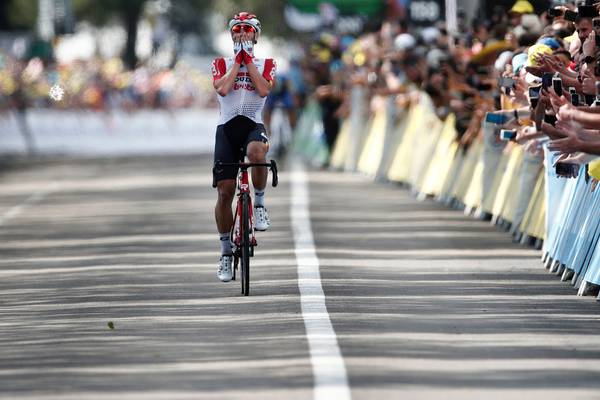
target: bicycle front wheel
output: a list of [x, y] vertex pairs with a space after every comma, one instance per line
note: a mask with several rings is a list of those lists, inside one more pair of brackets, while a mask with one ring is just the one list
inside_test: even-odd
[[249, 207], [250, 203], [249, 194], [245, 193], [242, 199], [242, 231], [241, 256], [241, 273], [242, 277], [241, 281], [242, 287], [242, 292], [245, 296], [249, 296], [250, 266], [250, 253], [251, 249], [250, 238], [250, 222]]

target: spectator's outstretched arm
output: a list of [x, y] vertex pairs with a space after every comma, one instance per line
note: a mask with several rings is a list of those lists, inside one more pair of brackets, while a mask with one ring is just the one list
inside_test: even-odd
[[567, 104], [560, 107], [558, 114], [558, 117], [563, 121], [572, 121], [580, 124], [583, 128], [592, 129], [600, 129], [600, 107], [575, 107], [569, 104]]
[[577, 152], [584, 152], [590, 154], [600, 155], [600, 132], [586, 130], [572, 124], [571, 124], [560, 121], [556, 123], [558, 129], [565, 137], [552, 140], [549, 144], [549, 150], [554, 151], [559, 151], [570, 154]]

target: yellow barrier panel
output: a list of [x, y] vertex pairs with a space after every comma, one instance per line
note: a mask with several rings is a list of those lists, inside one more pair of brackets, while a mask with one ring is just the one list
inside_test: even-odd
[[[374, 117], [372, 114], [365, 123], [358, 126], [352, 126], [352, 120], [350, 120], [350, 139], [349, 150], [347, 154], [344, 169], [347, 171], [354, 171], [357, 169], [359, 158], [362, 152], [363, 146], [368, 132], [370, 131], [374, 121]], [[356, 134], [356, 138], [352, 137]]]
[[373, 121], [370, 127], [362, 152], [361, 152], [357, 168], [361, 172], [373, 177], [377, 172], [383, 154], [386, 129], [386, 125], [387, 115], [385, 107], [383, 107], [376, 110], [373, 117]]
[[478, 137], [470, 146], [465, 155], [458, 178], [453, 189], [452, 196], [461, 202], [464, 203], [466, 195], [472, 180], [473, 175], [483, 152], [483, 141]]
[[421, 191], [424, 195], [431, 195], [440, 196], [442, 192], [444, 185], [451, 174], [451, 168], [455, 158], [458, 147], [456, 140], [457, 135], [455, 127], [456, 118], [454, 114], [450, 114], [445, 121], [431, 162], [429, 165], [425, 174]]
[[407, 109], [398, 110], [396, 121], [398, 122], [393, 122], [394, 125], [388, 129], [387, 125], [390, 121], [389, 115], [387, 124], [386, 122], [386, 130], [391, 136], [389, 139], [386, 135], [386, 139], [384, 142], [384, 148], [381, 162], [378, 168], [377, 175], [378, 178], [386, 178], [395, 154], [396, 150], [400, 145], [403, 139], [405, 130], [407, 126], [409, 110]]
[[502, 216], [508, 200], [511, 197], [516, 197], [514, 192], [510, 193], [513, 186], [513, 181], [518, 179], [518, 173], [522, 164], [523, 157], [523, 153], [520, 146], [514, 146], [511, 150], [508, 164], [497, 191], [497, 194], [492, 207], [492, 214], [496, 217]]
[[505, 220], [511, 222], [515, 220], [516, 209], [519, 198], [521, 174], [521, 171], [523, 167], [524, 155], [524, 151], [522, 146], [515, 146], [516, 151], [520, 154], [519, 158], [512, 173], [513, 173], [504, 207], [501, 213], [501, 217]]
[[407, 182], [408, 176], [408, 169], [412, 160], [413, 144], [414, 137], [417, 133], [422, 120], [422, 111], [423, 107], [419, 103], [412, 106], [409, 110], [407, 117], [407, 124], [404, 132], [402, 141], [396, 150], [394, 157], [387, 175], [389, 180], [403, 182]]
[[[545, 230], [545, 184], [544, 171], [542, 170], [539, 174], [532, 195], [522, 222], [519, 228], [519, 230], [531, 236], [534, 236], [538, 238], [543, 238]], [[540, 219], [542, 220], [540, 226]], [[541, 235], [540, 233], [540, 229], [541, 227]]]
[[442, 189], [438, 199], [441, 201], [448, 202], [453, 198], [453, 194], [457, 184], [465, 159], [465, 153], [458, 143], [458, 142], [453, 143], [453, 148], [455, 148], [455, 156], [452, 161], [450, 169], [446, 179], [443, 183]]
[[527, 233], [531, 236], [541, 239], [546, 239], [546, 231], [547, 233], [546, 224], [546, 199], [543, 193], [544, 191], [542, 189], [540, 196], [540, 206], [536, 209], [537, 219], [537, 223], [532, 230]]
[[483, 198], [481, 208], [483, 212], [487, 213], [492, 214], [493, 207], [496, 196], [507, 167], [511, 155], [503, 154], [499, 161], [491, 188], [490, 193], [483, 193]]
[[415, 190], [422, 191], [426, 173], [435, 153], [436, 145], [439, 139], [443, 129], [443, 123], [434, 112], [432, 108], [425, 106], [424, 111], [423, 122], [418, 133], [415, 137], [413, 159], [411, 163], [409, 182]]
[[472, 179], [468, 188], [463, 201], [466, 210], [471, 211], [480, 207], [481, 206], [483, 173], [484, 166], [482, 157], [480, 157], [477, 163], [473, 174]]
[[342, 123], [339, 133], [334, 146], [330, 161], [330, 165], [334, 168], [339, 169], [343, 169], [344, 167], [346, 158], [351, 144], [350, 129], [350, 123], [348, 119], [345, 119]]

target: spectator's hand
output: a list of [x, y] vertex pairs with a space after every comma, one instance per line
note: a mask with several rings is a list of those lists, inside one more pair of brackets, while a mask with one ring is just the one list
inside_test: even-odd
[[572, 121], [577, 112], [577, 108], [571, 104], [567, 102], [558, 108], [557, 119], [558, 119], [565, 122]]
[[549, 61], [550, 65], [553, 70], [562, 74], [563, 73], [568, 73], [568, 69], [565, 65], [558, 57], [554, 56], [553, 57], [549, 59]]
[[596, 80], [596, 79], [591, 68], [586, 68], [585, 72], [584, 72], [582, 85], [584, 94], [595, 94], [596, 90], [595, 86]]
[[332, 85], [322, 85], [318, 87], [317, 87], [315, 91], [315, 93], [316, 97], [320, 100], [331, 96], [333, 92], [333, 88]]
[[596, 46], [596, 44], [595, 33], [593, 29], [584, 42], [583, 41], [582, 50], [583, 56], [584, 58], [590, 56], [595, 56]]
[[538, 65], [539, 66], [528, 66], [524, 67], [528, 73], [530, 73], [535, 76], [540, 77], [546, 72], [542, 67]]
[[582, 165], [586, 164], [594, 160], [596, 156], [591, 155], [581, 152], [577, 152], [579, 153], [567, 154], [563, 153], [557, 158], [556, 163], [559, 162], [569, 163], [573, 164]]
[[464, 112], [471, 109], [473, 108], [467, 103], [461, 100], [457, 99], [451, 99], [449, 105], [451, 109], [455, 112]]
[[532, 155], [539, 156], [543, 155], [543, 143], [541, 140], [537, 139], [535, 140], [529, 140], [525, 145], [525, 151]]
[[513, 103], [523, 104], [524, 105], [528, 104], [528, 97], [527, 95], [528, 91], [528, 87], [526, 82], [521, 77], [515, 77], [515, 85], [512, 91], [513, 95], [509, 97]]
[[545, 114], [547, 109], [551, 106], [549, 101], [548, 96], [544, 96], [541, 92], [540, 97], [537, 104], [536, 108], [532, 110], [531, 115], [537, 129], [541, 131], [541, 125], [544, 119]]
[[559, 128], [565, 137], [551, 140], [548, 147], [550, 151], [558, 151], [569, 154], [574, 153], [579, 151], [581, 144], [577, 136], [576, 130], [571, 126], [567, 127], [565, 126], [561, 126], [562, 129]]
[[551, 65], [549, 61], [549, 56], [541, 54], [534, 56], [534, 62], [535, 66], [525, 66], [526, 71], [540, 78], [544, 73], [550, 73], [554, 72]]
[[[550, 104], [555, 113], [558, 113], [560, 107], [566, 104], [570, 104], [568, 100], [564, 95], [559, 97], [556, 93], [552, 87], [548, 90], [544, 91], [544, 95], [547, 96], [550, 101]], [[563, 89], [563, 94], [567, 93]]]
[[521, 129], [517, 130], [517, 135], [515, 139], [516, 143], [523, 144], [533, 139], [535, 135], [539, 134], [538, 133], [538, 131], [535, 127], [527, 126]]
[[559, 139], [564, 137], [564, 134], [555, 127], [548, 123], [544, 122], [543, 121], [541, 125], [542, 127], [542, 132], [547, 135], [552, 139]]

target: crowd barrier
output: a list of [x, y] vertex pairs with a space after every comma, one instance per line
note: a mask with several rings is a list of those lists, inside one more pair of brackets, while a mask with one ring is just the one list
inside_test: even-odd
[[325, 143], [319, 105], [315, 100], [309, 101], [300, 117], [294, 133], [294, 149], [314, 165], [323, 166], [328, 164], [333, 169], [360, 173], [376, 179], [397, 182], [407, 185], [419, 199], [432, 198], [447, 205], [463, 209], [465, 213], [479, 218], [486, 219], [511, 233], [515, 241], [541, 249], [543, 263], [550, 272], [571, 283], [577, 290], [578, 295], [597, 295], [600, 283], [600, 188], [594, 192], [585, 165], [576, 180], [557, 177], [552, 166], [557, 155], [549, 152], [544, 144], [544, 156], [529, 154], [519, 144], [496, 141], [492, 126], [483, 122], [483, 133], [467, 147], [459, 145], [455, 128], [456, 118], [452, 113], [442, 121], [435, 115], [432, 100], [422, 91], [407, 109], [399, 109], [390, 98], [374, 98], [369, 105], [359, 87], [351, 92], [351, 113], [342, 123], [336, 143], [330, 154]]
[[[212, 109], [148, 110], [102, 112], [79, 110], [30, 109], [24, 115], [12, 111], [0, 113], [0, 154], [21, 154], [30, 151], [41, 155], [62, 154], [85, 156], [206, 153], [213, 152], [215, 129], [218, 122], [218, 112]], [[27, 133], [30, 137], [32, 149], [28, 149]]]

